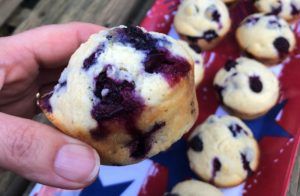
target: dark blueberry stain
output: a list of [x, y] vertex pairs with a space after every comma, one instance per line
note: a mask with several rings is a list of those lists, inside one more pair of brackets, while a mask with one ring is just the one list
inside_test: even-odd
[[272, 29], [278, 29], [282, 27], [282, 26], [279, 21], [280, 20], [276, 20], [272, 19], [273, 20], [269, 20], [268, 23], [268, 27]]
[[211, 29], [212, 30], [208, 30], [203, 33], [203, 36], [198, 36], [200, 37], [194, 36], [186, 36], [188, 40], [189, 41], [193, 43], [197, 42], [198, 40], [203, 39], [207, 41], [208, 42], [210, 42], [215, 39], [218, 38], [218, 33], [217, 35], [216, 31]]
[[41, 109], [47, 111], [49, 113], [53, 112], [52, 111], [52, 107], [50, 103], [50, 99], [53, 94], [53, 92], [52, 92], [50, 93], [49, 93], [43, 96], [38, 100], [38, 104]]
[[193, 42], [197, 42], [200, 38], [201, 40], [201, 37], [191, 36], [186, 36], [188, 40], [189, 41], [193, 43]]
[[279, 15], [282, 10], [282, 3], [283, 2], [279, 1], [279, 4], [281, 4], [276, 7], [272, 7], [272, 9], [270, 13], [271, 14], [275, 15]]
[[221, 86], [217, 85], [214, 85], [214, 89], [215, 89], [218, 95], [218, 97], [220, 101], [221, 104], [223, 104], [223, 99], [222, 92], [225, 88]]
[[257, 17], [248, 17], [247, 20], [246, 18], [242, 24], [244, 25], [244, 24], [248, 26], [252, 25], [250, 26], [252, 26], [256, 24], [259, 20], [261, 18]]
[[60, 87], [62, 87], [66, 86], [67, 82], [68, 81], [62, 81], [64, 82], [60, 83]]
[[292, 2], [291, 7], [291, 14], [292, 16], [297, 15], [299, 15], [300, 13], [300, 9], [298, 9]]
[[60, 83], [58, 83], [58, 85], [56, 89], [55, 90], [55, 91], [59, 91], [64, 87], [66, 87], [67, 83], [66, 79], [65, 81], [64, 81]]
[[[136, 96], [134, 88], [135, 88], [135, 84], [133, 82], [123, 81], [122, 82], [116, 81], [106, 76], [106, 70], [105, 72], [100, 73], [96, 80], [95, 96], [101, 100], [94, 107], [92, 111], [92, 115], [98, 122], [112, 119], [117, 118], [126, 118], [129, 116], [133, 116], [139, 114], [143, 110], [144, 104], [142, 98]], [[108, 91], [103, 95], [104, 90]]]
[[[116, 121], [119, 123], [123, 124], [127, 132], [132, 138], [130, 142], [126, 145], [130, 150], [131, 153], [130, 156], [137, 159], [142, 158], [151, 150], [152, 144], [152, 136], [160, 129], [165, 126], [166, 122], [157, 122], [145, 133], [141, 130], [136, 127], [136, 121], [139, 115], [144, 109], [144, 103], [142, 99], [135, 94], [135, 84], [131, 82], [125, 81], [116, 81], [108, 77], [106, 71], [108, 70], [104, 70], [96, 79], [96, 87], [94, 92], [95, 96], [99, 98], [99, 102], [95, 104], [92, 110], [92, 114], [93, 118], [97, 120], [99, 126], [94, 130], [90, 131], [91, 136], [96, 140], [104, 139], [111, 133], [111, 129], [105, 125], [107, 123]], [[109, 69], [110, 65], [106, 65], [107, 69]]]
[[237, 76], [239, 74], [237, 72], [233, 72], [235, 73], [231, 74], [231, 77]]
[[217, 172], [219, 172], [221, 169], [222, 165], [220, 161], [217, 157], [215, 157], [212, 162], [213, 167], [212, 170], [212, 175], [211, 182], [214, 182], [214, 180], [216, 176]]
[[219, 12], [217, 12], [219, 11], [215, 9], [212, 14], [212, 20], [218, 23], [220, 22], [220, 18], [221, 16]]
[[233, 136], [233, 137], [237, 137], [239, 135], [243, 133], [243, 134], [248, 135], [248, 134], [240, 125], [236, 124], [233, 124], [228, 127]]
[[193, 149], [193, 150], [197, 152], [201, 152], [203, 149], [203, 142], [199, 137], [198, 135], [194, 136], [189, 142], [189, 147]]
[[183, 58], [178, 56], [175, 56], [164, 46], [172, 44], [165, 38], [154, 38], [151, 34], [143, 32], [140, 28], [136, 27], [130, 27], [126, 28], [117, 28], [112, 32], [113, 40], [125, 44], [129, 44], [136, 49], [142, 51], [147, 55], [144, 61], [145, 71], [149, 73], [161, 73], [168, 82], [171, 87], [178, 82], [179, 82], [181, 78], [186, 76], [191, 69], [191, 65]]
[[142, 135], [140, 130], [135, 130], [135, 132], [133, 136], [133, 140], [128, 144], [131, 153], [130, 156], [136, 159], [142, 158], [151, 150], [152, 140], [153, 134], [154, 134], [159, 130], [167, 124], [164, 122], [156, 122], [151, 128], [149, 131], [143, 134]]
[[288, 56], [290, 46], [289, 41], [285, 38], [283, 37], [279, 37], [275, 39], [273, 43], [274, 47], [276, 48], [278, 52], [280, 57], [282, 58], [286, 56], [287, 54]]
[[251, 76], [250, 78], [249, 76], [249, 81], [250, 89], [254, 92], [256, 93], [260, 93], [263, 89], [263, 85], [261, 81], [259, 76]]
[[83, 69], [86, 70], [87, 70], [96, 63], [99, 56], [104, 52], [106, 45], [105, 43], [101, 43], [97, 48], [89, 57], [84, 60], [83, 65]]
[[154, 38], [151, 34], [143, 32], [141, 28], [135, 27], [129, 27], [127, 28], [118, 28], [114, 29], [111, 33], [113, 37], [112, 40], [125, 44], [129, 44], [133, 47], [138, 50], [142, 50], [146, 52], [149, 52], [153, 50], [158, 50], [156, 49], [160, 48], [159, 43], [161, 43], [161, 45], [166, 45], [171, 43], [166, 39], [164, 39]]
[[201, 47], [196, 44], [189, 44], [189, 45], [196, 53], [200, 54], [202, 51]]
[[107, 34], [106, 39], [110, 41], [113, 37], [112, 35], [108, 35]]
[[158, 51], [153, 51], [149, 53], [144, 63], [145, 69], [146, 72], [151, 73], [160, 73], [165, 77], [168, 82], [170, 86], [172, 86], [178, 82], [181, 78], [185, 77], [190, 70], [191, 68], [190, 64], [184, 59], [180, 57], [175, 57], [167, 50], [162, 50]]
[[204, 39], [209, 42], [217, 38], [218, 37], [217, 33], [213, 30], [207, 30], [209, 31], [205, 31], [203, 35], [203, 39]]
[[221, 16], [215, 5], [211, 5], [213, 6], [208, 7], [205, 12], [206, 16], [213, 21], [218, 23], [220, 22], [220, 18]]
[[228, 71], [229, 71], [233, 68], [235, 68], [238, 63], [234, 60], [228, 60], [224, 66], [225, 70]]
[[241, 152], [241, 157], [244, 170], [248, 171], [247, 172], [247, 176], [249, 177], [249, 176], [253, 175], [253, 172], [250, 166], [250, 163], [247, 159], [246, 155], [242, 153]]

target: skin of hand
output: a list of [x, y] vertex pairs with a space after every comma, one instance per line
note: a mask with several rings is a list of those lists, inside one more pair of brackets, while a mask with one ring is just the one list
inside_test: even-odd
[[66, 66], [70, 57], [81, 44], [87, 40], [90, 35], [100, 31], [103, 27], [85, 23], [72, 23], [57, 25], [51, 25], [37, 28], [12, 36], [0, 38], [0, 167], [4, 169], [10, 170], [28, 179], [44, 184], [60, 188], [75, 189], [84, 187], [94, 181], [98, 175], [100, 163], [100, 159], [95, 150], [86, 144], [63, 134], [54, 128], [30, 120], [37, 111], [36, 100], [36, 93], [43, 91], [44, 87], [54, 83], [58, 78], [64, 66]]

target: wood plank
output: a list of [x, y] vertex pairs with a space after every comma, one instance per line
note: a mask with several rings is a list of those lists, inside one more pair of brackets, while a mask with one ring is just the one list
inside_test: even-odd
[[10, 17], [7, 21], [6, 24], [10, 25], [8, 26], [16, 27], [18, 26], [30, 15], [31, 11], [30, 9], [26, 8], [18, 8], [16, 12], [12, 15]]
[[4, 23], [9, 17], [16, 9], [20, 4], [23, 1], [21, 0], [0, 0], [0, 25], [1, 27]]
[[[93, 23], [105, 26], [110, 27], [122, 24], [128, 25], [130, 23], [138, 21], [133, 19], [138, 15], [140, 20], [146, 12], [146, 10], [150, 7], [154, 0], [143, 1], [137, 0], [97, 0], [99, 1], [91, 0], [66, 0], [62, 1], [58, 0], [43, 0], [38, 3], [29, 16], [14, 32], [17, 33], [28, 29], [47, 24], [62, 23], [73, 21], [81, 21]], [[141, 10], [144, 12], [141, 16]]]

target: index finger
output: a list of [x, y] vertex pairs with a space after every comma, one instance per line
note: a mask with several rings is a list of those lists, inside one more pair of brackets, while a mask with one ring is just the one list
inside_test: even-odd
[[86, 41], [90, 35], [99, 31], [105, 27], [103, 27], [87, 23], [73, 22], [73, 23], [54, 25], [50, 25], [37, 28], [12, 36], [5, 38], [0, 39], [1, 44], [5, 50], [5, 56], [9, 58], [9, 61], [13, 61], [15, 65], [16, 64], [32, 64], [46, 68], [56, 68], [63, 65], [67, 64], [70, 57], [74, 52], [80, 45], [82, 43]]

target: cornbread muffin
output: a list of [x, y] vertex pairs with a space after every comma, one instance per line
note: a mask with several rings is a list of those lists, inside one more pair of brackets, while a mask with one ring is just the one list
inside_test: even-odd
[[186, 0], [181, 3], [175, 16], [174, 23], [176, 30], [179, 34], [182, 39], [188, 42], [193, 48], [197, 47], [202, 50], [209, 50], [215, 47], [220, 41], [226, 35], [230, 29], [231, 21], [228, 10], [225, 4], [220, 0]]
[[163, 196], [223, 196], [223, 194], [220, 190], [213, 186], [207, 183], [202, 182], [197, 180], [187, 180], [177, 184], [172, 190], [171, 193], [167, 193]]
[[196, 87], [200, 84], [204, 77], [204, 60], [200, 52], [195, 51], [194, 49], [189, 46], [186, 42], [179, 40], [180, 44], [182, 44], [182, 45], [190, 55], [193, 58], [194, 62], [194, 75], [195, 85]]
[[165, 150], [191, 128], [195, 121], [198, 114], [198, 107], [195, 92], [193, 59], [177, 41], [167, 35], [151, 32], [146, 32], [143, 28], [119, 26], [114, 28], [102, 31], [94, 35], [73, 54], [68, 64], [53, 91], [39, 99], [39, 105], [52, 123], [65, 133], [88, 143], [98, 151], [104, 164], [124, 165], [137, 162]]
[[189, 138], [189, 148], [187, 153], [190, 161], [190, 167], [200, 178], [219, 187], [228, 187], [235, 186], [241, 183], [257, 169], [259, 162], [259, 147], [251, 131], [242, 121], [235, 117], [231, 116], [225, 116], [220, 118], [214, 115], [212, 115], [201, 125], [195, 128], [195, 129]]
[[270, 14], [277, 15], [286, 20], [292, 22], [296, 20], [300, 17], [300, 1], [298, 0], [256, 0], [254, 4], [257, 10], [258, 11], [264, 13]]
[[296, 45], [296, 41], [295, 36], [288, 23], [284, 20], [274, 15], [257, 14], [253, 14], [244, 19], [242, 23], [239, 26], [236, 33], [237, 40], [241, 48], [251, 56], [267, 64], [275, 64], [279, 62], [285, 58], [290, 52], [292, 52]]
[[214, 79], [214, 85], [218, 95], [221, 103], [228, 112], [239, 117], [243, 119], [253, 119], [258, 117], [264, 114], [270, 110], [276, 103], [278, 99], [279, 95], [279, 82], [277, 78], [269, 69], [259, 62], [245, 57], [241, 57], [235, 60], [229, 60], [222, 69], [219, 70]]

